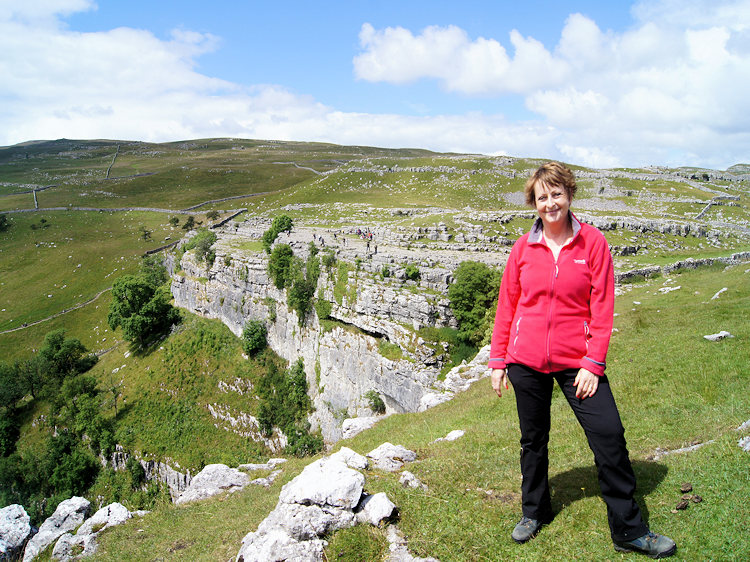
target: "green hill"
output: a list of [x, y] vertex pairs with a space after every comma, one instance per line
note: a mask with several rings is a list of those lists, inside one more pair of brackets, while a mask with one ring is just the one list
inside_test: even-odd
[[[203, 227], [245, 209], [235, 220], [266, 219], [284, 212], [298, 225], [321, 230], [366, 227], [398, 234], [404, 240], [391, 248], [403, 257], [443, 249], [455, 260], [495, 254], [529, 227], [531, 215], [518, 196], [527, 175], [540, 161], [532, 159], [240, 139], [206, 139], [163, 144], [123, 141], [60, 139], [0, 148], [0, 211], [8, 228], [0, 232], [0, 364], [33, 358], [47, 333], [60, 329], [100, 357], [90, 372], [100, 392], [97, 406], [116, 443], [149, 459], [166, 461], [193, 474], [208, 463], [236, 464], [264, 460], [273, 454], [261, 444], [231, 431], [208, 413], [209, 404], [257, 414], [257, 399], [253, 393], [222, 392], [223, 385], [256, 384], [272, 365], [286, 367], [270, 350], [250, 360], [242, 357], [242, 342], [221, 323], [185, 313], [181, 327], [147, 352], [138, 352], [106, 324], [114, 280], [137, 271], [141, 255], [181, 239], [188, 215]], [[728, 559], [748, 549], [741, 522], [748, 518], [747, 507], [739, 501], [748, 485], [745, 454], [736, 445], [736, 427], [748, 419], [748, 319], [748, 264], [726, 269], [717, 266], [622, 284], [609, 366], [641, 488], [638, 498], [656, 530], [674, 536], [685, 559]], [[446, 560], [616, 558], [609, 545], [605, 511], [597, 496], [595, 472], [585, 440], [559, 394], [555, 399], [551, 474], [558, 517], [533, 543], [519, 548], [508, 537], [519, 512], [518, 436], [512, 395], [497, 401], [484, 380], [450, 402], [423, 413], [392, 416], [345, 444], [364, 454], [386, 440], [417, 450], [420, 459], [408, 468], [430, 487], [426, 493], [402, 489], [393, 475], [372, 472], [367, 474], [368, 492], [385, 491], [400, 508], [402, 528], [414, 553]], [[618, 272], [750, 250], [750, 181], [741, 164], [726, 171], [689, 169], [593, 170], [574, 166], [580, 181], [574, 212], [605, 225]], [[281, 485], [297, 474], [310, 459], [291, 459], [270, 490], [253, 488], [229, 497], [178, 509], [170, 504], [163, 486], [140, 490], [124, 474], [102, 471], [86, 495], [155, 510], [151, 515], [105, 533], [101, 559], [228, 559], [237, 553], [242, 537], [258, 525], [275, 503]], [[26, 396], [19, 405], [20, 434], [14, 449], [31, 462], [47, 455], [52, 428], [44, 424], [54, 401]], [[356, 528], [333, 536], [328, 557], [345, 560], [378, 559], [388, 550], [383, 530]], [[685, 479], [706, 499], [683, 513], [671, 514]], [[712, 441], [694, 452], [649, 460], [655, 451]], [[233, 253], [263, 256], [259, 242], [237, 241]], [[458, 250], [427, 232], [439, 225], [444, 235], [468, 241]], [[465, 429], [466, 437], [453, 443], [431, 443], [454, 429]], [[701, 336], [728, 329], [736, 337], [711, 344]], [[12, 465], [0, 458], [0, 479], [6, 480]], [[710, 297], [724, 287], [729, 289], [713, 301]]]

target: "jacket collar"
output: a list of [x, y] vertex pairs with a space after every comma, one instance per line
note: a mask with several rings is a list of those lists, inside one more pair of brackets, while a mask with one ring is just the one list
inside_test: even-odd
[[[529, 233], [528, 244], [544, 243], [543, 238], [543, 224], [541, 218], [537, 218], [532, 227]], [[569, 211], [569, 218], [574, 232], [572, 241], [576, 238], [581, 229], [581, 222], [575, 217], [571, 211]]]

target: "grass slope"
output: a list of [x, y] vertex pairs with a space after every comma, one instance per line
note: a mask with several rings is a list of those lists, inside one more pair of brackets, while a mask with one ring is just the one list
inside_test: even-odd
[[[745, 499], [750, 479], [747, 470], [748, 455], [736, 445], [740, 434], [734, 429], [750, 417], [747, 395], [750, 388], [746, 359], [750, 353], [750, 317], [735, 312], [750, 308], [750, 264], [732, 268], [695, 270], [637, 285], [617, 300], [616, 331], [609, 357], [609, 375], [618, 403], [639, 485], [636, 496], [651, 527], [677, 540], [679, 560], [743, 560], [750, 552], [746, 529], [750, 511]], [[582, 432], [559, 390], [553, 395], [550, 474], [555, 519], [530, 544], [516, 545], [508, 535], [520, 515], [519, 433], [512, 389], [499, 400], [484, 379], [450, 402], [419, 414], [392, 415], [357, 437], [340, 443], [364, 454], [387, 440], [417, 451], [419, 460], [405, 467], [430, 487], [426, 493], [399, 486], [398, 475], [368, 470], [366, 488], [369, 493], [385, 491], [400, 509], [400, 525], [414, 554], [436, 557], [443, 561], [516, 559], [521, 560], [626, 559], [612, 549], [604, 505], [600, 498], [593, 459]], [[281, 486], [299, 472], [308, 460], [293, 460], [284, 467], [282, 477], [268, 490], [251, 489], [186, 507], [163, 506], [150, 515], [104, 533], [99, 559], [220, 560], [236, 555], [243, 535], [254, 529], [276, 503]], [[359, 527], [330, 536], [329, 560], [383, 560], [387, 554], [384, 530]], [[671, 511], [680, 498], [679, 485], [688, 480], [703, 501], [673, 515]], [[697, 442], [707, 443], [696, 451], [663, 456], [659, 461], [649, 460], [657, 447], [672, 450]], [[454, 442], [432, 443], [454, 429], [463, 429], [467, 435]], [[701, 336], [725, 329], [736, 337], [712, 343]], [[682, 288], [663, 295], [658, 289], [665, 286]], [[715, 300], [710, 297], [726, 286], [728, 290]]]

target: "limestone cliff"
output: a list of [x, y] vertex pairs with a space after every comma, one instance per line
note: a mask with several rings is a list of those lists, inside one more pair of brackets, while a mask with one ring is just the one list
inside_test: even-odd
[[[168, 265], [173, 275], [172, 291], [177, 305], [204, 316], [221, 319], [238, 337], [250, 318], [266, 321], [269, 346], [279, 355], [290, 362], [303, 358], [310, 393], [316, 410], [309, 418], [314, 428], [318, 426], [327, 442], [341, 439], [341, 425], [346, 418], [372, 414], [364, 395], [373, 389], [384, 399], [387, 412], [409, 412], [418, 410], [423, 396], [433, 388], [442, 365], [443, 350], [441, 346], [429, 346], [415, 333], [420, 327], [455, 325], [445, 294], [452, 278], [448, 270], [437, 267], [425, 269], [418, 289], [415, 282], [403, 280], [403, 266], [390, 257], [372, 254], [362, 260], [356, 252], [336, 247], [337, 259], [350, 267], [344, 295], [335, 296], [336, 274], [322, 268], [317, 290], [332, 304], [331, 322], [321, 323], [313, 310], [301, 326], [296, 312], [287, 307], [286, 290], [278, 290], [268, 277], [266, 253], [241, 250], [243, 241], [258, 240], [267, 223], [250, 221], [239, 225], [234, 224], [217, 233], [216, 258], [210, 269], [196, 260], [193, 252], [186, 252], [177, 265], [172, 259]], [[289, 243], [297, 256], [306, 259], [313, 232], [296, 228], [292, 235], [282, 234], [280, 242]], [[396, 354], [397, 359], [388, 359], [379, 352], [384, 343]], [[384, 263], [390, 264], [391, 275], [386, 279], [379, 277]]]

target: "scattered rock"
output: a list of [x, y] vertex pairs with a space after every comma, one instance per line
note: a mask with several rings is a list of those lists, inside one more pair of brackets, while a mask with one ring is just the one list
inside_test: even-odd
[[30, 518], [21, 504], [13, 504], [0, 509], [0, 560], [16, 560], [19, 555], [23, 552], [23, 549], [29, 539], [36, 531], [30, 524]]
[[23, 562], [28, 562], [34, 558], [62, 535], [75, 529], [82, 523], [90, 507], [90, 502], [84, 498], [75, 496], [60, 503], [54, 513], [41, 525], [37, 534], [28, 542], [24, 554]]
[[387, 537], [389, 544], [390, 555], [385, 562], [439, 562], [436, 558], [420, 558], [412, 556], [408, 551], [406, 539], [396, 525], [389, 525], [387, 532]]
[[342, 425], [342, 435], [343, 439], [348, 439], [367, 429], [371, 428], [383, 416], [365, 416], [367, 417], [347, 418]]
[[205, 499], [224, 492], [233, 492], [242, 489], [249, 484], [250, 480], [249, 476], [245, 473], [241, 471], [222, 464], [209, 464], [195, 476], [188, 487], [175, 501], [176, 504], [184, 504], [193, 501]]
[[399, 480], [399, 482], [402, 486], [410, 488], [418, 488], [426, 491], [428, 489], [426, 485], [419, 480], [414, 474], [408, 471], [403, 471]]
[[96, 535], [92, 534], [74, 535], [70, 533], [65, 533], [57, 540], [52, 553], [52, 559], [63, 561], [77, 560], [84, 557], [92, 556], [97, 550], [97, 544]]
[[465, 432], [462, 430], [454, 430], [450, 432], [444, 437], [435, 439], [433, 442], [434, 443], [445, 441], [454, 441], [464, 436]]
[[367, 454], [368, 457], [373, 459], [377, 468], [392, 472], [398, 471], [402, 467], [405, 462], [410, 462], [416, 460], [416, 453], [400, 445], [396, 445], [386, 442]]
[[658, 292], [662, 294], [667, 294], [667, 293], [681, 289], [681, 286], [677, 286], [675, 287], [662, 287], [658, 289]]
[[750, 452], [750, 436], [747, 436], [740, 439], [739, 438], [738, 444], [744, 451], [749, 452]]
[[733, 335], [727, 331], [721, 331], [715, 334], [705, 335], [703, 337], [708, 340], [714, 342], [718, 341], [725, 338], [733, 338]]
[[675, 507], [676, 510], [683, 510], [687, 509], [688, 505], [688, 501], [684, 500], [681, 500]]
[[718, 299], [721, 294], [728, 290], [728, 288], [724, 287], [711, 297], [711, 301], [712, 300]]
[[312, 504], [342, 508], [354, 509], [359, 503], [364, 485], [365, 479], [362, 474], [350, 468], [340, 461], [324, 458], [307, 465], [301, 474], [285, 485], [282, 490], [279, 501], [290, 504], [294, 503], [304, 505]]
[[681, 485], [680, 490], [683, 493], [691, 492], [693, 488], [691, 483], [687, 482], [686, 482]]
[[273, 470], [277, 466], [288, 461], [284, 458], [271, 458], [267, 463], [257, 464], [242, 464], [238, 466], [238, 470], [250, 471], [269, 470]]
[[363, 498], [358, 507], [357, 521], [361, 523], [368, 523], [377, 527], [385, 520], [390, 519], [397, 510], [396, 506], [388, 498], [386, 494], [381, 492], [374, 495], [367, 495]]
[[369, 463], [366, 457], [357, 453], [348, 447], [342, 447], [339, 451], [331, 455], [329, 458], [333, 460], [337, 460], [342, 462], [351, 468], [361, 470], [367, 469]]
[[126, 507], [119, 503], [112, 503], [100, 509], [91, 517], [84, 522], [79, 528], [75, 535], [90, 535], [97, 534], [107, 527], [119, 525], [130, 519], [132, 515]]
[[693, 495], [692, 498], [691, 498], [694, 503], [700, 503], [704, 500], [703, 499], [701, 496], [697, 495]]
[[251, 485], [259, 485], [267, 488], [270, 487], [278, 476], [283, 471], [279, 469], [273, 472], [268, 476], [264, 478], [259, 478], [255, 479], [250, 482]]

